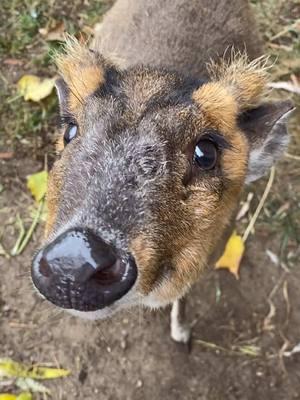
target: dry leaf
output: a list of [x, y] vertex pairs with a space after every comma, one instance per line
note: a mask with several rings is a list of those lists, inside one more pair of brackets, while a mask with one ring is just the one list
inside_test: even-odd
[[241, 260], [244, 252], [245, 246], [241, 236], [234, 232], [227, 242], [224, 253], [223, 254], [216, 264], [216, 269], [225, 268], [229, 270], [238, 280], [239, 276], [239, 269]]
[[32, 400], [32, 394], [29, 392], [22, 392], [24, 393], [20, 393], [17, 397], [16, 400]]
[[53, 379], [64, 377], [69, 375], [70, 371], [65, 369], [53, 368], [38, 366], [27, 366], [23, 364], [14, 361], [10, 359], [0, 359], [0, 376], [9, 377], [18, 377], [36, 379], [36, 380]]
[[18, 395], [11, 394], [5, 393], [7, 394], [0, 394], [0, 400], [32, 400], [32, 396], [31, 393], [27, 392], [23, 392]]
[[47, 182], [48, 174], [46, 171], [42, 171], [28, 176], [27, 179], [27, 186], [33, 196], [37, 202], [40, 202], [44, 197], [46, 193], [47, 187]]
[[26, 101], [31, 100], [37, 102], [45, 98], [50, 95], [54, 87], [55, 82], [55, 78], [41, 78], [34, 75], [25, 75], [18, 81], [17, 85], [19, 93], [23, 96]]

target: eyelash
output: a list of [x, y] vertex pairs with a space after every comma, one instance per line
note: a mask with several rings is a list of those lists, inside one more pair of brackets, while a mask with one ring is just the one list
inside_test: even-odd
[[73, 124], [76, 125], [77, 123], [73, 117], [72, 115], [68, 114], [62, 114], [59, 116], [59, 120], [58, 123], [60, 128], [63, 128], [69, 125], [69, 124]]
[[214, 143], [215, 143], [218, 149], [219, 150], [221, 151], [225, 149], [230, 149], [231, 147], [231, 146], [226, 140], [223, 136], [215, 132], [208, 132], [208, 133], [202, 136], [201, 139], [206, 139], [210, 140]]

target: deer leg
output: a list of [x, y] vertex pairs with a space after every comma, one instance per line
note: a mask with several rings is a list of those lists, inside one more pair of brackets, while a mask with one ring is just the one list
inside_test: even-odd
[[174, 341], [184, 343], [188, 343], [190, 339], [191, 335], [191, 328], [186, 320], [185, 313], [185, 308], [186, 302], [184, 296], [183, 298], [175, 301], [172, 306], [171, 315], [171, 337]]

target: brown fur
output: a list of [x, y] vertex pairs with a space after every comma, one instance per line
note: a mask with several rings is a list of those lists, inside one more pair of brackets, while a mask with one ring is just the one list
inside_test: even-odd
[[[223, 167], [224, 173], [234, 184], [219, 203], [214, 196], [207, 196], [207, 190], [195, 186], [195, 194], [188, 204], [194, 222], [192, 231], [185, 233], [177, 239], [177, 247], [174, 248], [174, 238], [172, 238], [172, 250], [173, 258], [170, 262], [174, 268], [173, 273], [167, 275], [165, 280], [155, 288], [156, 296], [163, 302], [175, 300], [183, 287], [187, 288], [192, 284], [206, 264], [200, 261], [209, 259], [209, 255], [213, 254], [215, 243], [221, 241], [224, 230], [229, 223], [236, 206], [236, 201], [240, 196], [247, 165], [248, 144], [237, 125], [237, 116], [242, 110], [257, 104], [266, 90], [267, 76], [264, 65], [260, 60], [248, 64], [244, 55], [233, 55], [232, 63], [228, 63], [224, 61], [218, 65], [214, 64], [209, 67], [212, 81], [204, 85], [194, 93], [193, 97], [199, 105], [203, 126], [221, 131], [229, 140], [234, 150], [223, 155]], [[133, 244], [132, 248], [139, 264], [143, 266], [141, 285], [141, 291], [147, 295], [153, 288], [151, 282], [156, 280], [158, 273], [154, 267], [155, 263], [155, 251], [151, 251], [149, 240], [138, 238]], [[207, 224], [202, 222], [208, 220]], [[201, 237], [201, 244], [198, 242]]]
[[[57, 58], [58, 69], [70, 89], [69, 109], [79, 120], [79, 127], [89, 120], [96, 126], [105, 113], [101, 107], [105, 103], [116, 120], [107, 127], [116, 126], [118, 133], [138, 127], [148, 111], [150, 132], [155, 120], [155, 131], [159, 144], [166, 142], [172, 147], [172, 154], [169, 158], [176, 166], [168, 182], [162, 183], [155, 195], [151, 224], [128, 236], [130, 251], [135, 258], [139, 272], [139, 292], [145, 296], [152, 294], [158, 303], [164, 304], [182, 296], [206, 266], [215, 260], [230, 233], [230, 225], [244, 185], [249, 155], [249, 142], [238, 125], [238, 118], [243, 111], [260, 105], [266, 92], [267, 76], [264, 58], [249, 62], [243, 51], [245, 42], [251, 59], [261, 53], [260, 41], [256, 35], [250, 8], [246, 1], [205, 0], [197, 1], [176, 0], [154, 1], [119, 0], [106, 17], [99, 30], [94, 53], [69, 38], [65, 53]], [[191, 95], [192, 104], [162, 106], [164, 97], [183, 82], [177, 74], [158, 69], [137, 68], [123, 74], [120, 90], [126, 99], [126, 104], [122, 104], [121, 110], [112, 108], [119, 99], [109, 100], [95, 96], [95, 91], [105, 85], [105, 73], [111, 62], [104, 60], [98, 51], [110, 58], [116, 55], [123, 60], [122, 67], [134, 66], [141, 63], [156, 67], [166, 66], [189, 75], [194, 74], [197, 78], [209, 77], [209, 81], [197, 87]], [[209, 130], [218, 130], [230, 145], [220, 153], [218, 172], [202, 173], [187, 185], [183, 185], [183, 179], [192, 164], [192, 158], [187, 149], [195, 146], [200, 137]], [[61, 160], [57, 161], [49, 178], [47, 235], [54, 231], [59, 208], [64, 208], [61, 198], [67, 168], [70, 161], [70, 152], [75, 151], [71, 148], [63, 150]], [[205, 62], [218, 53], [222, 55], [229, 44], [235, 44], [239, 51], [235, 54], [227, 52], [221, 63], [212, 62], [205, 69]], [[155, 111], [146, 109], [153, 98], [156, 105]], [[58, 142], [57, 148], [61, 153], [63, 146], [62, 136]], [[99, 132], [99, 140], [105, 140], [107, 133]], [[85, 133], [83, 128], [80, 133], [83, 143]]]
[[69, 37], [65, 45], [65, 53], [59, 54], [56, 58], [56, 62], [58, 69], [68, 86], [70, 91], [69, 104], [70, 110], [74, 112], [86, 98], [94, 92], [104, 81], [104, 72], [98, 57], [95, 53], [91, 52], [86, 45], [82, 45], [76, 40]]
[[[140, 278], [139, 292], [146, 295], [155, 290], [156, 298], [164, 303], [173, 300], [191, 285], [206, 266], [215, 249], [215, 243], [221, 240], [225, 228], [229, 223], [241, 192], [246, 171], [248, 152], [248, 144], [237, 126], [237, 116], [241, 110], [258, 103], [265, 90], [266, 80], [265, 70], [260, 62], [247, 63], [244, 55], [232, 55], [232, 62], [223, 61], [219, 64], [211, 64], [208, 68], [212, 80], [203, 85], [193, 93], [193, 98], [199, 106], [199, 116], [196, 122], [198, 132], [207, 129], [216, 129], [226, 137], [232, 148], [224, 152], [221, 162], [224, 175], [231, 183], [221, 200], [211, 187], [210, 181], [195, 184], [189, 187], [187, 200], [181, 202], [179, 208], [176, 197], [179, 187], [172, 193], [163, 193], [169, 200], [168, 209], [157, 210], [157, 218], [166, 230], [164, 235], [158, 236], [142, 234], [132, 239], [130, 248], [139, 266]], [[95, 55], [89, 53], [86, 47], [80, 46], [73, 41], [68, 46], [68, 53], [57, 60], [61, 72], [73, 91], [80, 89], [82, 101], [103, 84], [102, 60], [95, 64]], [[128, 83], [126, 94], [133, 102], [125, 115], [127, 123], [133, 123], [144, 112], [146, 103], [154, 96], [167, 90], [174, 80], [171, 74], [167, 79], [154, 72], [149, 73], [143, 72], [135, 75], [134, 83]], [[49, 217], [47, 227], [47, 232], [51, 231], [59, 205], [59, 196], [64, 172], [63, 161], [60, 167], [56, 167], [50, 179], [48, 198]], [[91, 64], [92, 71], [99, 71], [92, 76], [83, 72], [90, 70], [82, 66], [83, 55]], [[71, 109], [75, 108], [79, 114], [81, 102], [77, 102], [77, 97], [72, 95]], [[168, 259], [172, 268], [161, 268], [161, 259]], [[173, 226], [174, 213], [178, 213], [177, 225]], [[63, 142], [61, 137], [58, 143], [58, 150], [62, 150]], [[187, 113], [181, 112], [178, 116], [184, 121]], [[78, 79], [78, 70], [83, 71]]]
[[49, 237], [48, 236], [52, 230], [56, 220], [59, 204], [60, 192], [62, 188], [64, 173], [64, 163], [57, 160], [55, 166], [49, 174], [46, 200], [47, 202], [47, 211], [48, 209], [47, 217], [47, 221], [45, 231], [45, 237]]

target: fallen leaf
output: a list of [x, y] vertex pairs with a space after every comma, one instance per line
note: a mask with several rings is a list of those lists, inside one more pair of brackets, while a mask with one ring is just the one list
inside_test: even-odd
[[33, 75], [25, 75], [18, 81], [17, 85], [19, 93], [23, 96], [26, 101], [31, 100], [37, 102], [45, 98], [50, 95], [54, 87], [55, 82], [55, 78], [41, 78], [37, 76]]
[[32, 394], [29, 392], [24, 392], [20, 394], [19, 394], [16, 399], [17, 400], [32, 400]]
[[0, 359], [0, 376], [11, 377], [16, 377], [36, 379], [36, 380], [53, 379], [64, 377], [69, 375], [70, 371], [65, 369], [53, 368], [38, 366], [27, 366], [23, 364], [14, 361], [10, 359]]
[[245, 246], [241, 236], [234, 232], [229, 239], [226, 245], [225, 250], [223, 254], [216, 264], [216, 269], [225, 268], [229, 270], [238, 280], [239, 276], [239, 269], [241, 260], [244, 252]]
[[48, 175], [47, 171], [42, 171], [28, 176], [27, 179], [27, 186], [33, 196], [37, 202], [40, 202], [44, 197], [46, 193], [47, 187], [47, 181]]
[[31, 378], [18, 378], [15, 383], [16, 386], [22, 390], [27, 391], [36, 392], [48, 394], [50, 395], [51, 393], [49, 389], [45, 386], [39, 382], [38, 382]]
[[34, 379], [40, 379], [44, 380], [61, 378], [70, 375], [71, 372], [69, 370], [57, 368], [41, 367], [35, 366], [37, 367], [33, 367], [31, 373], [31, 377]]

